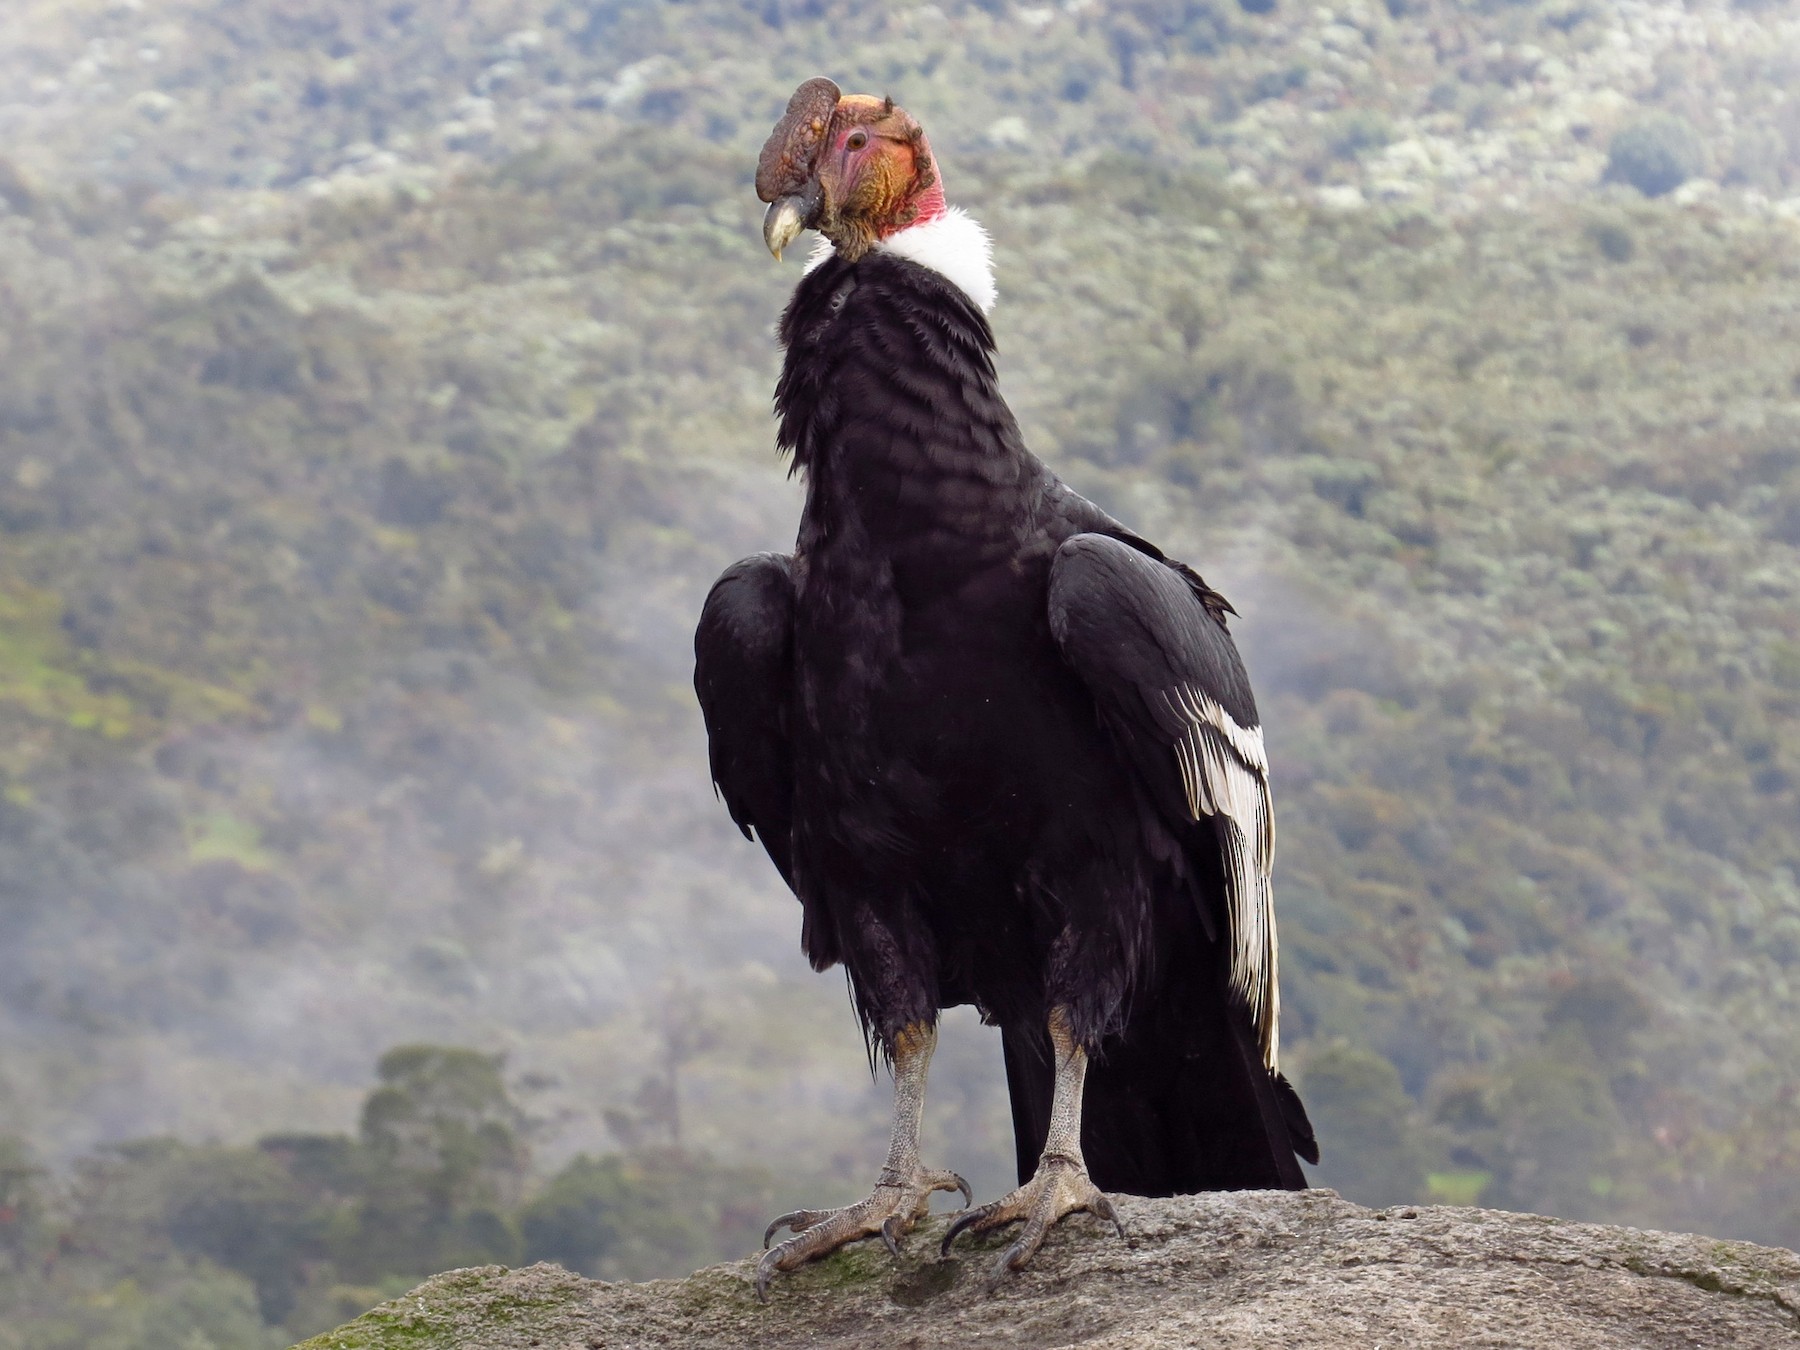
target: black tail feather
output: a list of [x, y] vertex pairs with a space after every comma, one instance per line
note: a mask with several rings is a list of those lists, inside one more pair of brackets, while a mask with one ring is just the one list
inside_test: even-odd
[[[1319, 1151], [1303, 1105], [1290, 1083], [1264, 1067], [1245, 1011], [1232, 1005], [1216, 1006], [1209, 1018], [1190, 1003], [1178, 1009], [1166, 1005], [1135, 1022], [1090, 1065], [1084, 1100], [1082, 1146], [1092, 1180], [1103, 1190], [1149, 1196], [1246, 1189], [1303, 1189], [1306, 1183], [1295, 1154], [1315, 1162]], [[1003, 1039], [1021, 1182], [1034, 1172], [1048, 1131], [1053, 1066], [1047, 1036], [1005, 1029]]]
[[1319, 1148], [1312, 1125], [1299, 1095], [1284, 1075], [1277, 1073], [1274, 1077], [1275, 1090], [1293, 1149], [1306, 1163], [1317, 1166], [1320, 1160]]

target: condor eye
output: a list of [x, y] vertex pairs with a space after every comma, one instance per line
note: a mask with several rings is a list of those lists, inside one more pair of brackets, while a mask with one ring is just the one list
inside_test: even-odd
[[859, 150], [865, 147], [868, 141], [868, 134], [864, 131], [859, 129], [851, 133], [847, 138], [845, 144], [846, 148], [850, 150]]

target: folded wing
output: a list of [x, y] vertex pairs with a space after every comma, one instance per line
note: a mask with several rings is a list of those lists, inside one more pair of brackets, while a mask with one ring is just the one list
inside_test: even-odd
[[707, 730], [712, 778], [732, 817], [746, 838], [757, 838], [792, 889], [791, 851], [793, 782], [788, 714], [791, 696], [794, 592], [790, 556], [766, 552], [741, 560], [723, 573], [706, 598], [695, 636], [695, 686]]
[[1271, 883], [1274, 830], [1262, 729], [1243, 664], [1224, 622], [1228, 606], [1190, 570], [1111, 536], [1079, 533], [1060, 546], [1051, 570], [1048, 617], [1063, 658], [1091, 690], [1112, 736], [1128, 756], [1158, 809], [1200, 847], [1217, 847], [1226, 883], [1232, 986], [1251, 1014], [1266, 1066], [1278, 1070], [1277, 943]]

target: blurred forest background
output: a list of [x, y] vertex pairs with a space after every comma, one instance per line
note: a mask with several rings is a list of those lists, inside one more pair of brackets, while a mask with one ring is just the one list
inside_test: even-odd
[[[778, 1206], [862, 1195], [884, 1149], [888, 1088], [871, 1082], [840, 981], [805, 969], [794, 903], [711, 798], [689, 681], [691, 624], [707, 584], [734, 557], [790, 542], [798, 495], [772, 450], [773, 322], [800, 270], [766, 258], [750, 179], [756, 150], [794, 85], [814, 73], [902, 100], [930, 129], [950, 188], [996, 235], [1002, 382], [1034, 447], [1078, 488], [1196, 565], [1235, 602], [1275, 761], [1287, 1049], [1326, 1148], [1318, 1179], [1370, 1204], [1453, 1200], [1800, 1244], [1800, 6], [1792, 0], [1075, 0], [865, 4], [855, 0], [11, 0], [0, 15], [0, 1350], [216, 1350], [285, 1345], [451, 1264], [547, 1258], [609, 1277], [673, 1274], [746, 1250]], [[1011, 1157], [996, 1044], [965, 1011], [949, 1017], [926, 1126], [929, 1155], [997, 1194]]]

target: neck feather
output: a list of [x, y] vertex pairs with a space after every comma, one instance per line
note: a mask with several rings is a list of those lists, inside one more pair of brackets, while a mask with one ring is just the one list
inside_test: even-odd
[[991, 310], [998, 295], [993, 273], [991, 240], [983, 226], [959, 208], [943, 208], [932, 218], [922, 219], [878, 242], [877, 248], [900, 255], [935, 271], [956, 285], [984, 312]]

